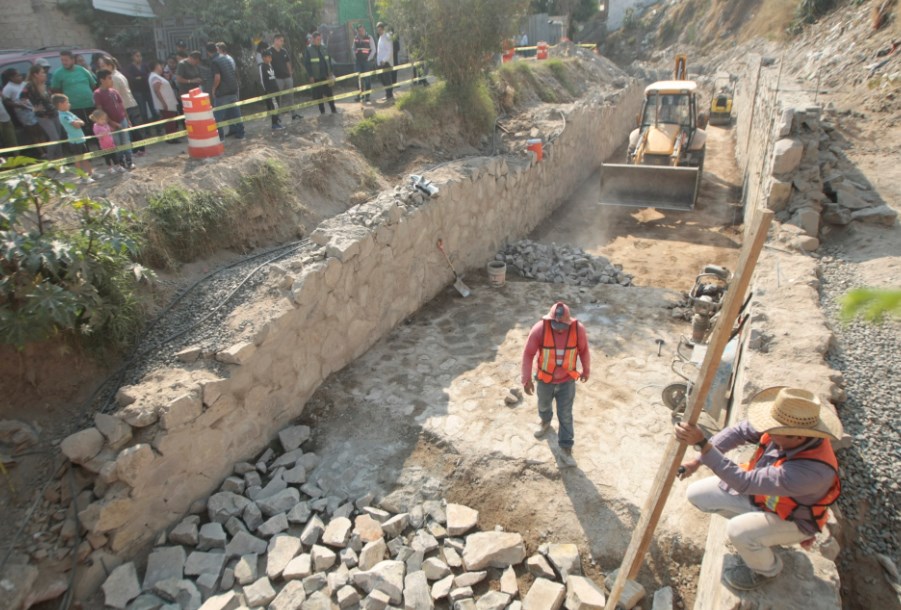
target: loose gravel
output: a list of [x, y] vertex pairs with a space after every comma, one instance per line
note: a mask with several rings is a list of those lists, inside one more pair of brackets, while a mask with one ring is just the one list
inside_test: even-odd
[[831, 320], [836, 340], [828, 356], [829, 364], [843, 373], [847, 399], [838, 409], [846, 433], [854, 438], [851, 448], [838, 451], [843, 491], [838, 503], [843, 515], [857, 526], [858, 536], [856, 543], [864, 554], [883, 553], [898, 563], [901, 537], [901, 468], [901, 360], [901, 324], [891, 321], [880, 324], [872, 324], [860, 321], [844, 324], [839, 321], [839, 299], [846, 291], [864, 285], [853, 264], [838, 256], [825, 256], [820, 264], [821, 287], [821, 303]]
[[[259, 290], [264, 290], [269, 265], [290, 257], [299, 257], [299, 251], [312, 249], [312, 244], [304, 240], [249, 255], [232, 264], [219, 268], [175, 296], [170, 303], [148, 326], [126, 362], [106, 380], [93, 399], [94, 405], [101, 411], [108, 412], [117, 408], [113, 397], [120, 386], [137, 383], [149, 373], [162, 367], [174, 365], [177, 361], [175, 354], [186, 346], [198, 346], [205, 352], [214, 353], [229, 344], [234, 331], [225, 327], [222, 323], [237, 306], [255, 298]], [[216, 366], [216, 361], [210, 360], [211, 366]]]

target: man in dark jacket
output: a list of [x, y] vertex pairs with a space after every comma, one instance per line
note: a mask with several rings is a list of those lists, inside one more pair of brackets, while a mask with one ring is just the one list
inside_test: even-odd
[[[224, 43], [209, 43], [206, 48], [213, 76], [212, 95], [214, 108], [235, 103], [239, 100], [239, 88], [235, 61], [228, 53]], [[217, 123], [233, 119], [241, 119], [240, 107], [233, 107], [220, 111], [214, 111]], [[245, 131], [243, 122], [239, 122], [230, 126], [226, 136], [241, 139], [245, 138]], [[223, 129], [219, 128], [220, 139], [223, 137]]]
[[[320, 83], [313, 90], [313, 99], [320, 100], [319, 105], [320, 113], [325, 115], [325, 106], [322, 101], [325, 97], [330, 98], [334, 95], [330, 83], [333, 75], [331, 59], [326, 48], [322, 46], [321, 33], [317, 31], [312, 34], [312, 43], [305, 49], [303, 58], [305, 67], [311, 83]], [[338, 113], [334, 100], [329, 99], [328, 103], [333, 114]]]
[[[372, 37], [367, 33], [363, 24], [358, 24], [357, 29], [357, 33], [353, 42], [353, 48], [355, 60], [355, 69], [358, 74], [366, 72], [371, 69], [370, 62], [374, 60], [376, 54], [375, 43]], [[371, 77], [360, 77], [360, 95], [358, 99], [365, 102], [370, 101]]]
[[[261, 51], [261, 57], [262, 61], [259, 66], [261, 83], [265, 94], [276, 93], [280, 91], [279, 87], [272, 63], [272, 50], [267, 48]], [[271, 115], [272, 130], [280, 130], [285, 128], [281, 124], [280, 118], [278, 114]], [[265, 99], [268, 111], [275, 111], [278, 107], [278, 103], [276, 97]]]

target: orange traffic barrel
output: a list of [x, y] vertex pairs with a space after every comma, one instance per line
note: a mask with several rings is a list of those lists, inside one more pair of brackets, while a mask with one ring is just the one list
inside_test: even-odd
[[507, 63], [513, 60], [515, 53], [515, 48], [511, 48], [504, 51], [502, 55], [502, 63]]
[[527, 150], [534, 152], [536, 156], [536, 162], [541, 162], [543, 159], [543, 143], [541, 139], [527, 139]]
[[223, 155], [224, 145], [218, 134], [217, 126], [209, 96], [198, 87], [189, 91], [189, 93], [181, 96], [188, 138], [188, 152], [190, 157], [202, 159]]
[[542, 41], [537, 43], [537, 54], [536, 56], [537, 60], [544, 60], [548, 59], [548, 53], [549, 47], [548, 43]]

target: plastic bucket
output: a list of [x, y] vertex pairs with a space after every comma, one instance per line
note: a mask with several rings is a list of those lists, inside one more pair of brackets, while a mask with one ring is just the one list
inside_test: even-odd
[[505, 282], [506, 266], [505, 262], [495, 260], [487, 263], [487, 270], [491, 286], [498, 288], [504, 286]]
[[541, 162], [543, 158], [543, 144], [542, 140], [538, 139], [528, 139], [527, 142], [527, 150], [532, 151], [536, 154], [536, 161]]

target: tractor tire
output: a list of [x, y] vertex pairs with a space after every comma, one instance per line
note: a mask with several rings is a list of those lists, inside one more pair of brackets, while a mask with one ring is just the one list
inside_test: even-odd
[[662, 397], [664, 404], [676, 414], [682, 414], [686, 410], [688, 391], [688, 384], [684, 382], [678, 382], [667, 385], [662, 392]]

